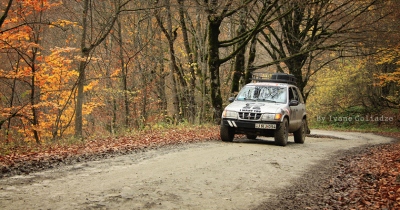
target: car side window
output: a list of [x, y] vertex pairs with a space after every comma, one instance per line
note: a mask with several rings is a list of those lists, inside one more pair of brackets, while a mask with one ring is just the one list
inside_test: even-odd
[[296, 91], [298, 96], [298, 100], [300, 103], [304, 103], [304, 101], [301, 93], [299, 89], [297, 88], [295, 88], [295, 92]]
[[289, 88], [289, 101], [294, 100], [294, 96], [293, 92], [291, 88]]
[[296, 90], [291, 87], [289, 91], [289, 99], [292, 100], [298, 100], [298, 94]]

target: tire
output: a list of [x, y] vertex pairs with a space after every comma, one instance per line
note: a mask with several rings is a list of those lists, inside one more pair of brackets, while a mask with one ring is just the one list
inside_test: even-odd
[[257, 135], [251, 134], [246, 134], [247, 139], [249, 139], [253, 140], [257, 138]]
[[287, 118], [284, 118], [283, 122], [281, 124], [277, 130], [276, 130], [274, 134], [275, 144], [281, 146], [285, 146], [287, 145], [288, 137], [288, 128], [289, 130], [288, 122]]
[[229, 127], [227, 126], [221, 125], [220, 128], [220, 137], [222, 141], [227, 142], [232, 142], [234, 138], [234, 128]]
[[305, 141], [306, 134], [307, 128], [306, 120], [304, 119], [303, 118], [300, 128], [293, 133], [294, 137], [295, 144], [296, 143], [303, 144]]

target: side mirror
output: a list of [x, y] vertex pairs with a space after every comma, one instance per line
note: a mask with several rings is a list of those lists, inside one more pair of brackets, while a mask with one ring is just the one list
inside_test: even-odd
[[235, 97], [229, 97], [228, 101], [231, 102], [233, 102], [235, 99]]
[[299, 101], [295, 100], [291, 100], [289, 103], [289, 106], [298, 106], [299, 105]]

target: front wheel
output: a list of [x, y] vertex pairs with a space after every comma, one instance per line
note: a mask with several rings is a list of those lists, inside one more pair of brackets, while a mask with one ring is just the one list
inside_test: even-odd
[[274, 135], [275, 143], [280, 146], [285, 146], [287, 145], [288, 137], [288, 128], [289, 130], [288, 122], [287, 118], [284, 118], [283, 121], [277, 130], [276, 130]]
[[227, 142], [232, 142], [234, 138], [234, 128], [229, 127], [227, 126], [221, 125], [220, 128], [220, 137], [222, 141]]
[[303, 118], [300, 128], [293, 133], [294, 137], [295, 144], [296, 143], [298, 143], [303, 144], [305, 141], [306, 134], [307, 128], [306, 120], [304, 119]]

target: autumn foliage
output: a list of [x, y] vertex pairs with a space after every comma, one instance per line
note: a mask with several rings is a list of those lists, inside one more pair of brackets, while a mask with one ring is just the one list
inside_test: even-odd
[[[216, 59], [206, 53], [212, 45], [207, 45], [209, 20], [219, 21], [214, 1], [85, 1], [14, 0], [0, 2], [2, 14], [9, 1], [13, 3], [0, 25], [0, 167], [2, 174], [21, 172], [24, 165], [28, 164], [40, 167], [46, 163], [56, 164], [85, 157], [105, 154], [124, 153], [167, 145], [218, 139], [218, 126], [204, 126], [192, 125], [211, 121], [213, 115], [217, 113], [215, 108], [222, 110], [222, 99], [228, 98], [231, 76], [239, 70], [233, 67], [233, 58], [223, 66], [220, 59], [208, 66], [209, 58]], [[358, 20], [376, 17], [382, 22], [370, 26], [378, 30], [359, 29], [360, 21], [343, 29], [343, 23], [351, 23], [352, 16], [345, 13], [352, 10], [350, 0], [342, 1], [292, 1], [300, 7], [288, 10], [296, 12], [282, 26], [290, 26], [286, 32], [287, 41], [280, 40], [282, 28], [275, 28], [278, 22], [268, 22], [254, 41], [254, 49], [244, 48], [258, 56], [256, 61], [246, 58], [251, 65], [261, 63], [266, 67], [276, 66], [278, 70], [287, 71], [289, 64], [301, 63], [291, 67], [308, 84], [303, 90], [307, 93], [310, 122], [318, 115], [361, 107], [381, 111], [383, 107], [397, 115], [400, 104], [400, 46], [398, 42], [399, 1], [356, 1], [356, 5], [371, 2], [371, 6], [362, 9]], [[338, 202], [356, 209], [400, 209], [400, 144], [376, 147], [350, 161], [343, 171], [349, 178], [345, 188], [341, 188], [336, 197]], [[217, 52], [224, 56], [237, 47], [234, 43], [239, 40], [234, 34], [240, 27], [234, 23], [246, 20], [236, 16], [219, 23], [222, 28], [215, 28]], [[82, 99], [83, 138], [74, 138], [79, 76], [84, 77]], [[231, 4], [240, 7], [238, 1], [220, 1], [226, 4], [221, 14], [233, 14]], [[253, 20], [260, 19], [249, 9], [245, 26], [250, 26]], [[299, 17], [303, 3], [311, 8], [300, 21], [292, 17]], [[341, 43], [348, 41], [355, 52], [351, 54]], [[344, 17], [332, 22], [334, 12], [343, 13]], [[219, 69], [215, 75], [210, 75], [209, 68], [217, 65]], [[324, 26], [336, 26], [340, 28], [338, 36], [329, 28]], [[215, 89], [219, 98], [213, 108], [212, 99]], [[349, 30], [351, 35], [358, 34], [353, 43], [347, 40]], [[86, 13], [82, 12], [83, 2], [90, 2]], [[191, 124], [185, 128], [170, 126], [182, 123], [186, 126], [188, 120]], [[382, 10], [373, 10], [379, 2], [384, 2]], [[400, 120], [396, 117], [391, 126], [398, 127]], [[328, 10], [331, 6], [333, 12], [312, 16]], [[218, 43], [219, 34], [228, 41]], [[293, 25], [298, 25], [298, 38], [294, 39], [296, 30]], [[261, 6], [246, 0], [250, 7]], [[326, 9], [316, 7], [322, 3], [327, 5]], [[344, 4], [338, 8], [334, 8], [336, 2]], [[173, 7], [166, 7], [163, 3], [172, 3]], [[90, 17], [83, 22], [83, 14]], [[284, 45], [293, 41], [293, 47]], [[256, 42], [263, 42], [261, 46], [256, 47]], [[211, 83], [218, 85], [216, 89], [211, 87]], [[329, 46], [318, 45], [325, 41]], [[274, 21], [280, 17], [270, 16]], [[304, 28], [305, 21], [311, 24]], [[289, 49], [291, 55], [285, 56]], [[334, 43], [332, 37], [338, 38]]]
[[33, 0], [31, 1], [16, 1], [17, 6], [10, 11], [1, 28], [0, 39], [0, 46], [3, 61], [6, 57], [9, 61], [0, 66], [1, 91], [0, 116], [0, 127], [4, 128], [0, 134], [0, 138], [10, 142], [16, 139], [34, 140], [38, 143], [46, 139], [56, 139], [71, 132], [68, 127], [74, 112], [73, 91], [77, 73], [72, 67], [75, 49], [56, 47], [46, 51], [42, 45], [44, 41], [44, 31], [54, 26], [61, 27], [65, 26], [65, 22], [41, 22], [45, 12], [61, 4], [47, 1]]
[[[400, 68], [398, 67], [400, 64], [400, 46], [398, 45], [391, 48], [381, 49], [376, 57], [377, 57], [377, 64], [383, 66], [390, 66], [393, 68], [388, 68], [384, 71], [375, 74], [376, 80], [377, 78], [375, 85], [379, 87], [385, 88], [389, 88], [392, 86], [400, 87]], [[392, 105], [400, 107], [400, 90], [392, 88], [391, 92], [385, 94], [387, 95], [383, 95], [383, 99]]]
[[[329, 1], [252, 1], [238, 2], [230, 0], [218, 1], [180, 1], [174, 0], [152, 1], [115, 1], [88, 1], [13, 0], [1, 2], [0, 43], [0, 108], [0, 140], [10, 142], [22, 140], [35, 142], [39, 144], [71, 137], [83, 138], [99, 135], [120, 134], [159, 124], [176, 124], [187, 122], [194, 124], [217, 121], [230, 93], [233, 72], [241, 77], [245, 67], [247, 62], [246, 72], [263, 68], [295, 73], [306, 97], [319, 106], [314, 110], [326, 110], [327, 106], [345, 108], [355, 103], [370, 106], [396, 105], [398, 101], [398, 63], [398, 47], [396, 33], [390, 37], [391, 45], [368, 46], [369, 40], [364, 37], [376, 38], [366, 26], [377, 27], [378, 20], [382, 21], [382, 26], [396, 29], [397, 17], [391, 10], [397, 5], [396, 1], [341, 1], [334, 5]], [[369, 55], [379, 55], [370, 62], [371, 57], [365, 56], [355, 59], [355, 54], [347, 53], [355, 48], [370, 51]], [[328, 88], [318, 89], [321, 83], [331, 84]], [[355, 17], [369, 21], [352, 23]], [[349, 81], [354, 82], [350, 88], [342, 85]], [[344, 82], [338, 75], [350, 75]], [[370, 71], [378, 66], [384, 66], [383, 70]], [[350, 93], [364, 92], [355, 98]], [[368, 97], [375, 103], [365, 103]], [[241, 55], [236, 56], [242, 46]], [[374, 88], [366, 85], [374, 83]], [[242, 27], [245, 31], [237, 33]], [[339, 62], [332, 62], [340, 58]]]

